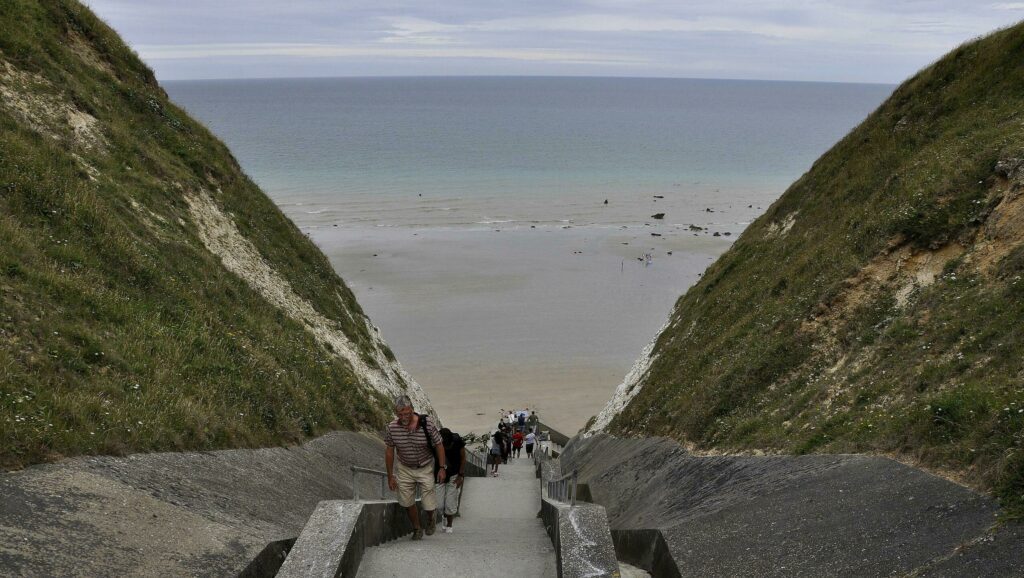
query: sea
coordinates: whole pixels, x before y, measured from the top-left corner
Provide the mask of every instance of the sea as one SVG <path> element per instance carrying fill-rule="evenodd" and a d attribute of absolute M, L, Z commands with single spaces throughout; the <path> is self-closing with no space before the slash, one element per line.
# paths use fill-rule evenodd
<path fill-rule="evenodd" d="M 860 122 L 894 90 L 890 85 L 724 80 L 550 77 L 382 77 L 356 78 L 174 81 L 163 83 L 171 98 L 226 142 L 246 172 L 326 254 L 413 377 L 423 385 L 445 424 L 464 433 L 490 430 L 500 409 L 530 407 L 550 424 L 571 434 L 600 409 L 650 340 L 656 336 L 678 299 L 711 263 L 822 154 Z"/>

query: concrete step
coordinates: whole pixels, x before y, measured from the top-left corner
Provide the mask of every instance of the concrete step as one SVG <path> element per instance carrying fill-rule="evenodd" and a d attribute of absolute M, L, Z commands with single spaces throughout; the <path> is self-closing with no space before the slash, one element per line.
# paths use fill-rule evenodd
<path fill-rule="evenodd" d="M 499 478 L 468 478 L 465 483 L 459 519 L 455 518 L 453 535 L 443 533 L 439 525 L 437 533 L 420 541 L 412 541 L 407 537 L 366 550 L 358 574 L 359 578 L 410 577 L 441 578 L 462 577 L 471 578 L 509 573 L 522 576 L 555 577 L 557 573 L 555 552 L 540 520 L 536 515 L 540 507 L 540 491 L 532 461 L 520 459 L 499 467 Z"/>

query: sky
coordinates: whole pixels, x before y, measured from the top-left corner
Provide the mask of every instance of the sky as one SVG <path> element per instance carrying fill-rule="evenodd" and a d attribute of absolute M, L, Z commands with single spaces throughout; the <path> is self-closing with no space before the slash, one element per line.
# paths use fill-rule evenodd
<path fill-rule="evenodd" d="M 85 0 L 86 4 L 118 31 L 163 80 L 225 78 L 376 76 L 531 75 L 716 78 L 897 83 L 963 42 L 1024 19 L 1024 2 L 957 0 L 591 0 L 521 0 L 514 2 L 487 0 Z"/>

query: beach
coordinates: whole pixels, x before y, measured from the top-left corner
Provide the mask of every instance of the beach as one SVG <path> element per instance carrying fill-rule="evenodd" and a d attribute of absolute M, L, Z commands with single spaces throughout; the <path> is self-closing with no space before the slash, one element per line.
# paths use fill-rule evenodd
<path fill-rule="evenodd" d="M 580 222 L 576 219 L 534 224 L 527 220 L 462 226 L 370 226 L 329 224 L 327 214 L 290 206 L 291 213 L 347 280 L 367 314 L 376 323 L 406 369 L 425 388 L 446 425 L 461 432 L 487 432 L 500 408 L 530 407 L 549 424 L 573 433 L 601 409 L 643 348 L 665 322 L 675 301 L 761 210 L 774 192 L 749 193 L 746 204 L 714 198 L 713 190 L 703 197 L 668 191 L 658 194 L 594 201 L 594 213 L 605 222 Z M 650 218 L 664 211 L 662 219 Z"/>

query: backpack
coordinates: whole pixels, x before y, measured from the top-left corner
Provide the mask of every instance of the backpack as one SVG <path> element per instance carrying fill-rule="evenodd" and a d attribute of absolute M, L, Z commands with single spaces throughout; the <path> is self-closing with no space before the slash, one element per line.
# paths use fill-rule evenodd
<path fill-rule="evenodd" d="M 430 436 L 427 429 L 427 422 L 428 416 L 425 414 L 421 414 L 419 417 L 419 424 L 424 434 L 426 446 L 431 455 L 433 455 L 435 451 L 434 447 L 431 443 Z"/>
<path fill-rule="evenodd" d="M 435 478 L 440 469 L 438 461 L 435 454 L 435 447 L 431 444 L 430 437 L 427 427 L 427 422 L 428 416 L 425 414 L 419 414 L 419 425 L 424 434 L 427 448 L 431 456 L 434 456 L 434 472 Z"/>

